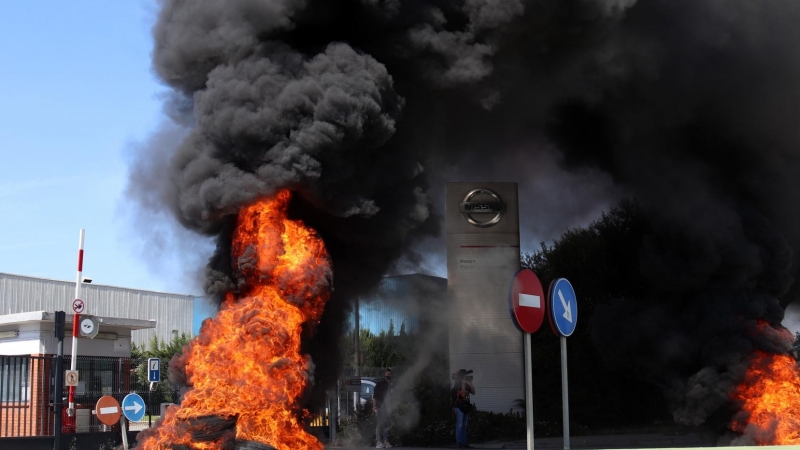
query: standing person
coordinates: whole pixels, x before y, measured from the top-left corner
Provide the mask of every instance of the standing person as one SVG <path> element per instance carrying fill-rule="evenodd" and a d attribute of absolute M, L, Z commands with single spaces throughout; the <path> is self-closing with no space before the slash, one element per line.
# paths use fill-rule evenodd
<path fill-rule="evenodd" d="M 473 408 L 470 400 L 470 396 L 475 394 L 473 379 L 472 370 L 460 369 L 457 373 L 453 374 L 454 385 L 451 391 L 451 398 L 453 402 L 453 408 L 456 419 L 455 433 L 457 448 L 464 449 L 472 448 L 467 441 L 467 431 L 469 415 Z"/>
<path fill-rule="evenodd" d="M 388 441 L 388 437 L 390 425 L 390 409 L 388 401 L 389 394 L 392 387 L 391 382 L 392 376 L 392 372 L 391 368 L 387 368 L 383 379 L 376 383 L 373 398 L 373 407 L 377 417 L 376 434 L 376 448 L 391 448 L 392 446 Z"/>

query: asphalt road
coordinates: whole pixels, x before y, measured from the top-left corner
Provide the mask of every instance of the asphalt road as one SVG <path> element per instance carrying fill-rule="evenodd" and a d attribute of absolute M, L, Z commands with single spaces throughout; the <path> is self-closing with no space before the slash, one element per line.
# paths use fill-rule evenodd
<path fill-rule="evenodd" d="M 698 433 L 674 434 L 636 434 L 593 436 L 574 436 L 570 438 L 570 449 L 615 449 L 674 448 L 709 447 L 716 447 L 718 443 L 718 437 L 715 433 L 697 432 Z M 526 441 L 476 443 L 470 444 L 477 449 L 527 449 Z M 564 449 L 562 437 L 534 439 L 534 448 L 544 450 L 557 450 Z M 331 450 L 360 450 L 373 449 L 375 446 L 342 446 L 328 445 L 324 448 Z M 393 447 L 407 450 L 435 450 L 454 449 L 455 445 L 447 447 Z M 736 447 L 741 450 L 744 447 Z"/>

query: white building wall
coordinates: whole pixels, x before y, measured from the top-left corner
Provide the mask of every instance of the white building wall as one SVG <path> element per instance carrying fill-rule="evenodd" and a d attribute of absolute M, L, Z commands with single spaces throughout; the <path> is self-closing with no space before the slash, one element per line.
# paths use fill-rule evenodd
<path fill-rule="evenodd" d="M 0 339 L 0 355 L 19 356 L 26 355 L 57 354 L 57 343 L 52 328 L 45 330 L 26 331 L 20 330 L 20 335 L 16 338 Z M 79 342 L 79 356 L 130 357 L 131 348 L 130 343 L 130 330 L 113 330 L 108 329 L 103 332 L 116 332 L 118 335 L 117 339 L 93 339 L 81 338 Z M 64 355 L 71 355 L 72 337 L 64 337 Z"/>
<path fill-rule="evenodd" d="M 516 399 L 525 399 L 522 333 L 517 330 L 511 321 L 508 303 L 509 288 L 512 277 L 520 266 L 518 203 L 516 183 L 448 183 L 446 187 L 446 227 L 448 290 L 454 310 L 450 316 L 454 318 L 449 327 L 450 365 L 452 373 L 461 368 L 473 370 L 476 393 L 472 400 L 480 410 L 504 412 L 517 408 Z M 477 188 L 489 189 L 497 193 L 506 205 L 507 210 L 499 223 L 487 228 L 480 228 L 468 223 L 459 210 L 459 206 L 469 192 Z"/>
<path fill-rule="evenodd" d="M 38 339 L 6 339 L 0 340 L 0 355 L 22 356 L 23 355 L 36 355 L 42 353 L 42 346 L 41 341 Z"/>
<path fill-rule="evenodd" d="M 131 331 L 131 341 L 138 346 L 146 345 L 154 333 L 160 340 L 171 341 L 175 329 L 179 334 L 186 333 L 191 336 L 193 332 L 193 296 L 148 291 L 93 284 L 83 284 L 82 295 L 87 307 L 85 314 L 131 319 L 156 320 L 156 329 L 136 330 Z M 53 280 L 0 273 L 0 314 L 11 314 L 36 311 L 47 311 L 52 312 L 60 310 L 72 314 L 72 304 L 75 292 L 75 282 Z M 72 334 L 70 329 L 66 334 Z"/>

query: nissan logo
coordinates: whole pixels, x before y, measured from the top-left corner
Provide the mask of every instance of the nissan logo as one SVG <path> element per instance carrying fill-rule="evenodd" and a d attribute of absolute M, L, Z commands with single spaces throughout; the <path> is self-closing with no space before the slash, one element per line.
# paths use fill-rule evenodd
<path fill-rule="evenodd" d="M 460 204 L 459 210 L 464 216 L 467 222 L 477 227 L 485 228 L 490 227 L 498 223 L 506 211 L 506 206 L 497 193 L 487 189 L 480 188 L 472 190 L 468 193 Z M 485 217 L 489 214 L 494 214 L 489 220 L 479 220 L 475 216 Z M 473 201 L 477 196 L 479 201 Z"/>

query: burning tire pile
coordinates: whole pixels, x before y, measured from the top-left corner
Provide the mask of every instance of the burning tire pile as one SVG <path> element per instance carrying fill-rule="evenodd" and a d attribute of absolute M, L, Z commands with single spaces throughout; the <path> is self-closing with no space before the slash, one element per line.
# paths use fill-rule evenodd
<path fill-rule="evenodd" d="M 186 371 L 191 386 L 179 406 L 170 406 L 162 423 L 152 432 L 142 435 L 140 448 L 159 450 L 166 448 L 228 449 L 234 440 L 237 449 L 322 449 L 322 444 L 304 430 L 303 423 L 298 417 L 298 399 L 307 386 L 309 359 L 300 353 L 300 338 L 303 323 L 318 320 L 329 294 L 331 276 L 329 259 L 321 240 L 301 223 L 286 218 L 286 210 L 292 194 L 282 190 L 278 195 L 255 203 L 241 210 L 237 227 L 232 236 L 232 252 L 241 284 L 237 294 L 229 293 L 217 317 L 204 323 L 199 336 L 188 347 Z"/>

